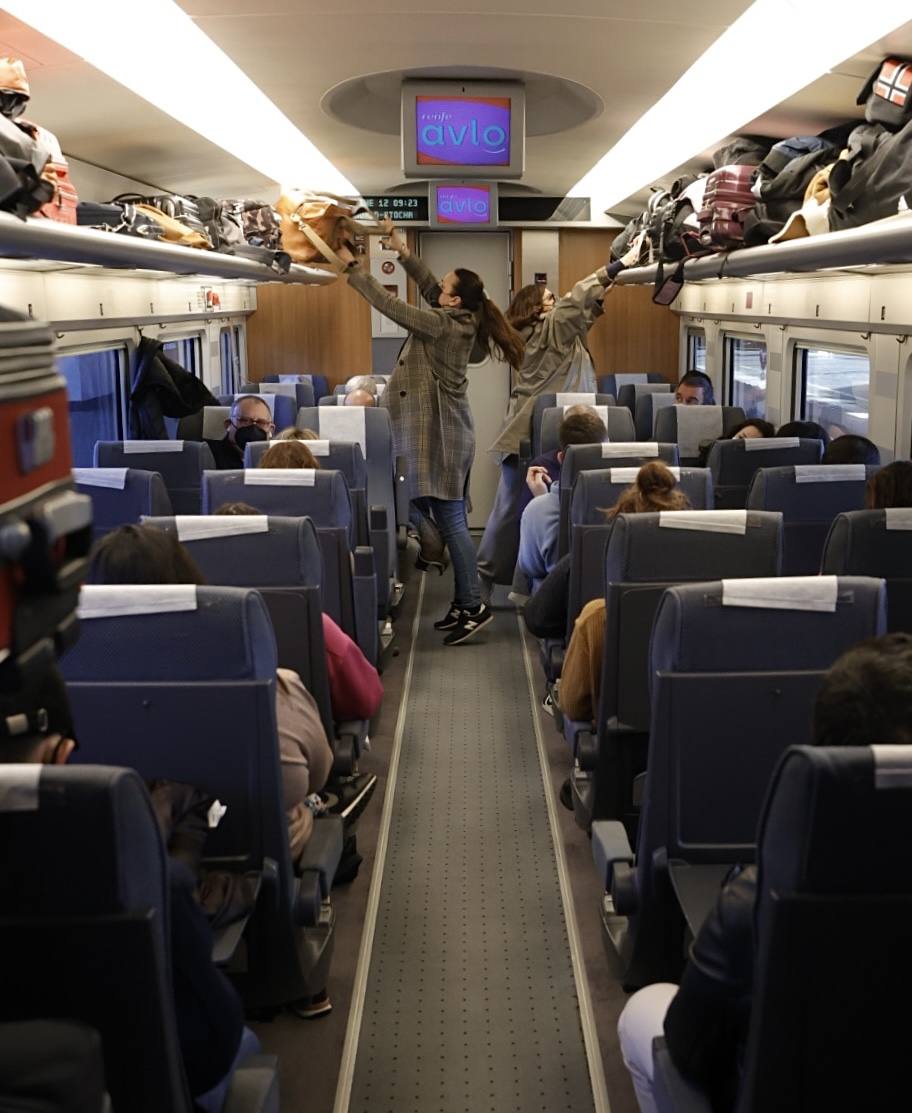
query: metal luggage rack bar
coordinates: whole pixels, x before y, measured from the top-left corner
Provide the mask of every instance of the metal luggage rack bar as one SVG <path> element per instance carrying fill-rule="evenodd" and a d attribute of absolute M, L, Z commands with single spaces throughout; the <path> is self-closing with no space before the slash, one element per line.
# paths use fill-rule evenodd
<path fill-rule="evenodd" d="M 11 214 L 0 212 L 0 258 L 0 269 L 8 258 L 13 266 L 20 260 L 42 260 L 119 270 L 132 269 L 178 275 L 198 275 L 205 278 L 232 279 L 252 283 L 279 282 L 297 284 L 322 285 L 333 282 L 336 276 L 330 272 L 307 266 L 293 265 L 288 275 L 278 274 L 263 264 L 213 251 L 207 251 L 84 227 L 76 227 L 44 219 L 21 220 Z"/>
<path fill-rule="evenodd" d="M 855 228 L 780 243 L 748 248 L 691 259 L 684 263 L 684 278 L 688 282 L 725 278 L 742 278 L 855 267 L 912 263 L 912 212 L 901 214 Z M 656 278 L 657 265 L 632 268 L 619 274 L 617 281 L 622 284 L 653 284 Z M 665 263 L 665 276 L 672 274 L 678 263 Z"/>

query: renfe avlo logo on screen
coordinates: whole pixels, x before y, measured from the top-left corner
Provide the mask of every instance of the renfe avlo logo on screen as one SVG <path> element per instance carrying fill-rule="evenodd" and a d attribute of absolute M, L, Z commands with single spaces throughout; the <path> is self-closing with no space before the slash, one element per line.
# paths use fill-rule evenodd
<path fill-rule="evenodd" d="M 510 159 L 510 98 L 486 97 L 435 97 L 417 96 L 416 101 L 416 152 L 418 164 L 461 166 L 508 166 Z"/>
<path fill-rule="evenodd" d="M 449 223 L 482 224 L 490 222 L 491 210 L 491 195 L 488 186 L 442 186 L 437 186 L 437 217 L 439 223 Z"/>

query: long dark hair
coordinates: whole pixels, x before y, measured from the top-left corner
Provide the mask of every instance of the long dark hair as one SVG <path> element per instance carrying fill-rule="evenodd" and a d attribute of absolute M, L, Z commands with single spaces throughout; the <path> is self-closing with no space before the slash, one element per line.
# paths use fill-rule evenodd
<path fill-rule="evenodd" d="M 525 351 L 525 345 L 521 336 L 508 322 L 499 308 L 485 293 L 482 279 L 474 272 L 458 267 L 454 272 L 458 281 L 457 291 L 463 307 L 472 312 L 481 310 L 476 345 L 494 357 L 501 357 L 515 369 L 521 365 Z"/>
<path fill-rule="evenodd" d="M 204 577 L 187 551 L 174 534 L 149 526 L 131 524 L 116 528 L 96 543 L 91 552 L 87 583 L 94 584 L 205 584 Z"/>
<path fill-rule="evenodd" d="M 533 325 L 541 319 L 543 311 L 543 297 L 546 287 L 540 283 L 523 286 L 514 296 L 506 313 L 506 319 L 510 325 L 519 330 Z"/>

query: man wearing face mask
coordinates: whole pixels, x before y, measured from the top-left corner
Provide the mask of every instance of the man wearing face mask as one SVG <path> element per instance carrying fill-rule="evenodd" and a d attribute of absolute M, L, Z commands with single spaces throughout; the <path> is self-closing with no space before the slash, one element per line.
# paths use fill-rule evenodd
<path fill-rule="evenodd" d="M 207 440 L 218 470 L 243 469 L 244 450 L 247 443 L 269 440 L 276 430 L 269 405 L 261 396 L 247 395 L 234 400 L 229 417 L 225 422 L 226 436 L 219 440 Z"/>

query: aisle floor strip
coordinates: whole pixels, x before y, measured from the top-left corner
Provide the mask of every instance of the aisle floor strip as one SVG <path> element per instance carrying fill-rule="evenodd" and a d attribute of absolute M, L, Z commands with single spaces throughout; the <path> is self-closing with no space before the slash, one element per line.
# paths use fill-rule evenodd
<path fill-rule="evenodd" d="M 342 1057 L 333 1113 L 347 1113 L 349 1105 L 377 920 L 385 861 L 388 847 L 401 751 L 416 651 L 419 627 L 422 614 L 427 575 L 422 575 L 415 615 L 412 623 L 409 657 L 404 676 L 400 706 L 395 730 L 374 864 L 353 990 L 352 1000 Z"/>
<path fill-rule="evenodd" d="M 540 763 L 549 821 L 554 848 L 571 958 L 579 1005 L 581 1023 L 596 1113 L 610 1113 L 610 1106 L 596 1026 L 581 947 L 566 857 L 559 827 L 551 784 L 547 751 L 541 728 L 532 659 L 521 613 L 516 616 L 522 646 L 534 728 Z"/>

